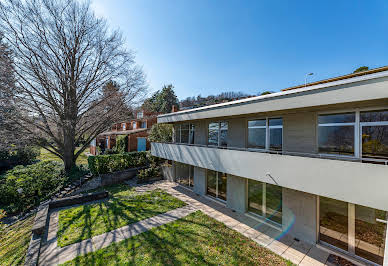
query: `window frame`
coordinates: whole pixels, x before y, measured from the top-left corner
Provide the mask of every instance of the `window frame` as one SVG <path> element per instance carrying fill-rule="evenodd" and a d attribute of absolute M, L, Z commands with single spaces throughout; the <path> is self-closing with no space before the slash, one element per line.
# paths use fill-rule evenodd
<path fill-rule="evenodd" d="M 317 112 L 315 117 L 316 127 L 316 142 L 315 140 L 317 154 L 329 157 L 346 158 L 363 159 L 362 154 L 362 136 L 361 138 L 362 130 L 362 126 L 368 126 L 367 123 L 386 123 L 388 126 L 388 121 L 374 122 L 360 122 L 360 113 L 370 111 L 377 111 L 388 110 L 386 106 L 375 106 L 377 107 L 354 108 L 325 111 Z M 347 113 L 351 113 L 355 113 L 354 138 L 354 155 L 343 155 L 337 154 L 319 153 L 319 135 L 318 131 L 319 127 L 318 119 L 320 115 L 340 114 Z M 334 124 L 340 124 L 339 122 Z M 366 156 L 364 159 L 368 159 Z M 378 124 L 383 125 L 385 124 Z"/>
<path fill-rule="evenodd" d="M 284 144 L 284 129 L 283 131 L 284 124 L 283 126 L 284 121 L 283 116 L 268 116 L 266 117 L 259 117 L 250 119 L 250 118 L 246 120 L 246 129 L 247 127 L 246 136 L 246 145 L 245 145 L 248 150 L 256 151 L 271 152 L 283 152 Z M 265 147 L 264 149 L 260 148 L 252 148 L 248 147 L 249 145 L 248 141 L 249 137 L 249 122 L 251 121 L 255 121 L 258 120 L 265 120 L 267 125 L 258 127 L 261 128 L 265 128 L 266 130 L 265 143 Z M 270 129 L 275 129 L 277 128 L 281 128 L 282 130 L 282 149 L 278 151 L 270 148 Z M 269 120 L 271 119 L 282 119 L 282 125 L 270 126 L 269 124 Z"/>
<path fill-rule="evenodd" d="M 226 148 L 228 147 L 228 143 L 229 127 L 229 122 L 226 120 L 221 120 L 217 121 L 212 121 L 208 123 L 207 124 L 207 146 L 211 147 Z M 217 143 L 217 145 L 209 144 L 209 125 L 213 123 L 217 123 L 218 125 Z M 221 146 L 220 144 L 221 140 L 220 135 L 221 137 L 221 123 L 226 123 L 227 125 L 227 137 L 226 146 Z"/>
<path fill-rule="evenodd" d="M 175 143 L 182 144 L 194 144 L 195 138 L 193 138 L 193 143 L 191 143 L 190 136 L 191 131 L 192 127 L 194 128 L 193 133 L 194 135 L 195 133 L 195 124 L 191 123 L 179 123 L 181 124 L 177 124 L 176 128 L 175 136 L 174 141 L 175 139 Z M 189 126 L 188 131 L 188 142 L 182 142 L 182 136 L 181 131 L 182 125 L 187 125 Z M 176 141 L 178 136 L 179 136 L 179 141 Z"/>
<path fill-rule="evenodd" d="M 218 182 L 219 176 L 225 174 L 228 180 L 228 174 L 226 173 L 213 170 L 209 169 L 206 169 L 206 196 L 221 202 L 225 204 L 227 203 L 227 189 L 228 191 L 227 182 L 226 185 L 226 200 L 223 199 L 219 197 L 219 193 Z M 216 183 L 216 195 L 215 197 L 209 194 L 208 193 L 208 172 L 209 170 L 214 172 L 216 173 L 215 177 Z"/>

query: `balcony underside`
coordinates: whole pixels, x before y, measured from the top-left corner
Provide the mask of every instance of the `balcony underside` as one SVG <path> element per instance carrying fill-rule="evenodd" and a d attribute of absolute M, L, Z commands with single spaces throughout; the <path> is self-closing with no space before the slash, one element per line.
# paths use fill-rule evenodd
<path fill-rule="evenodd" d="M 151 152 L 155 156 L 196 166 L 256 180 L 306 192 L 388 211 L 388 167 L 383 165 L 304 157 L 253 152 L 184 145 L 160 143 L 152 143 Z"/>

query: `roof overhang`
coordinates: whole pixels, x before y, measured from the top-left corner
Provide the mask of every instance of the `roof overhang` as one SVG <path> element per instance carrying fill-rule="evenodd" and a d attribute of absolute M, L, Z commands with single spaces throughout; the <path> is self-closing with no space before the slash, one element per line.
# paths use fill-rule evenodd
<path fill-rule="evenodd" d="M 183 121 L 212 118 L 241 115 L 265 112 L 279 111 L 302 108 L 335 104 L 348 103 L 362 101 L 382 99 L 388 99 L 388 71 L 381 72 L 320 84 L 307 87 L 284 91 L 261 96 L 198 108 L 158 116 L 158 123 L 169 123 Z"/>

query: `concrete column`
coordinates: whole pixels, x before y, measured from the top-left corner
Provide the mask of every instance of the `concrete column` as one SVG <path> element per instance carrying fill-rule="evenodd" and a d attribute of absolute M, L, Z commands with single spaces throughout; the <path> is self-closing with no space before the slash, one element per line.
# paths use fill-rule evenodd
<path fill-rule="evenodd" d="M 245 213 L 247 209 L 247 179 L 245 178 L 240 177 L 228 174 L 227 177 L 227 207 L 241 213 Z"/>
<path fill-rule="evenodd" d="M 205 195 L 206 193 L 207 182 L 206 177 L 206 168 L 194 167 L 194 192 L 200 195 Z"/>
<path fill-rule="evenodd" d="M 283 187 L 282 192 L 282 226 L 283 230 L 289 233 L 293 236 L 301 240 L 314 244 L 317 242 L 317 233 L 316 231 L 318 227 L 317 224 L 317 202 L 316 195 L 311 194 L 295 190 L 289 189 Z"/>

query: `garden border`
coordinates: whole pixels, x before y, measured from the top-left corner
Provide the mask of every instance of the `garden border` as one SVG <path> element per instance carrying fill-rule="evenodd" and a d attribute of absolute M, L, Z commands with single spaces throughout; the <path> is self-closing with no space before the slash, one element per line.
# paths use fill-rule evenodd
<path fill-rule="evenodd" d="M 69 206 L 82 203 L 103 199 L 109 196 L 109 191 L 101 191 L 103 192 L 98 192 L 79 195 L 44 202 L 38 207 L 38 211 L 36 215 L 32 229 L 32 234 L 30 242 L 26 256 L 24 265 L 29 266 L 34 266 L 38 265 L 38 263 L 42 238 L 47 226 L 49 210 L 55 208 Z"/>

